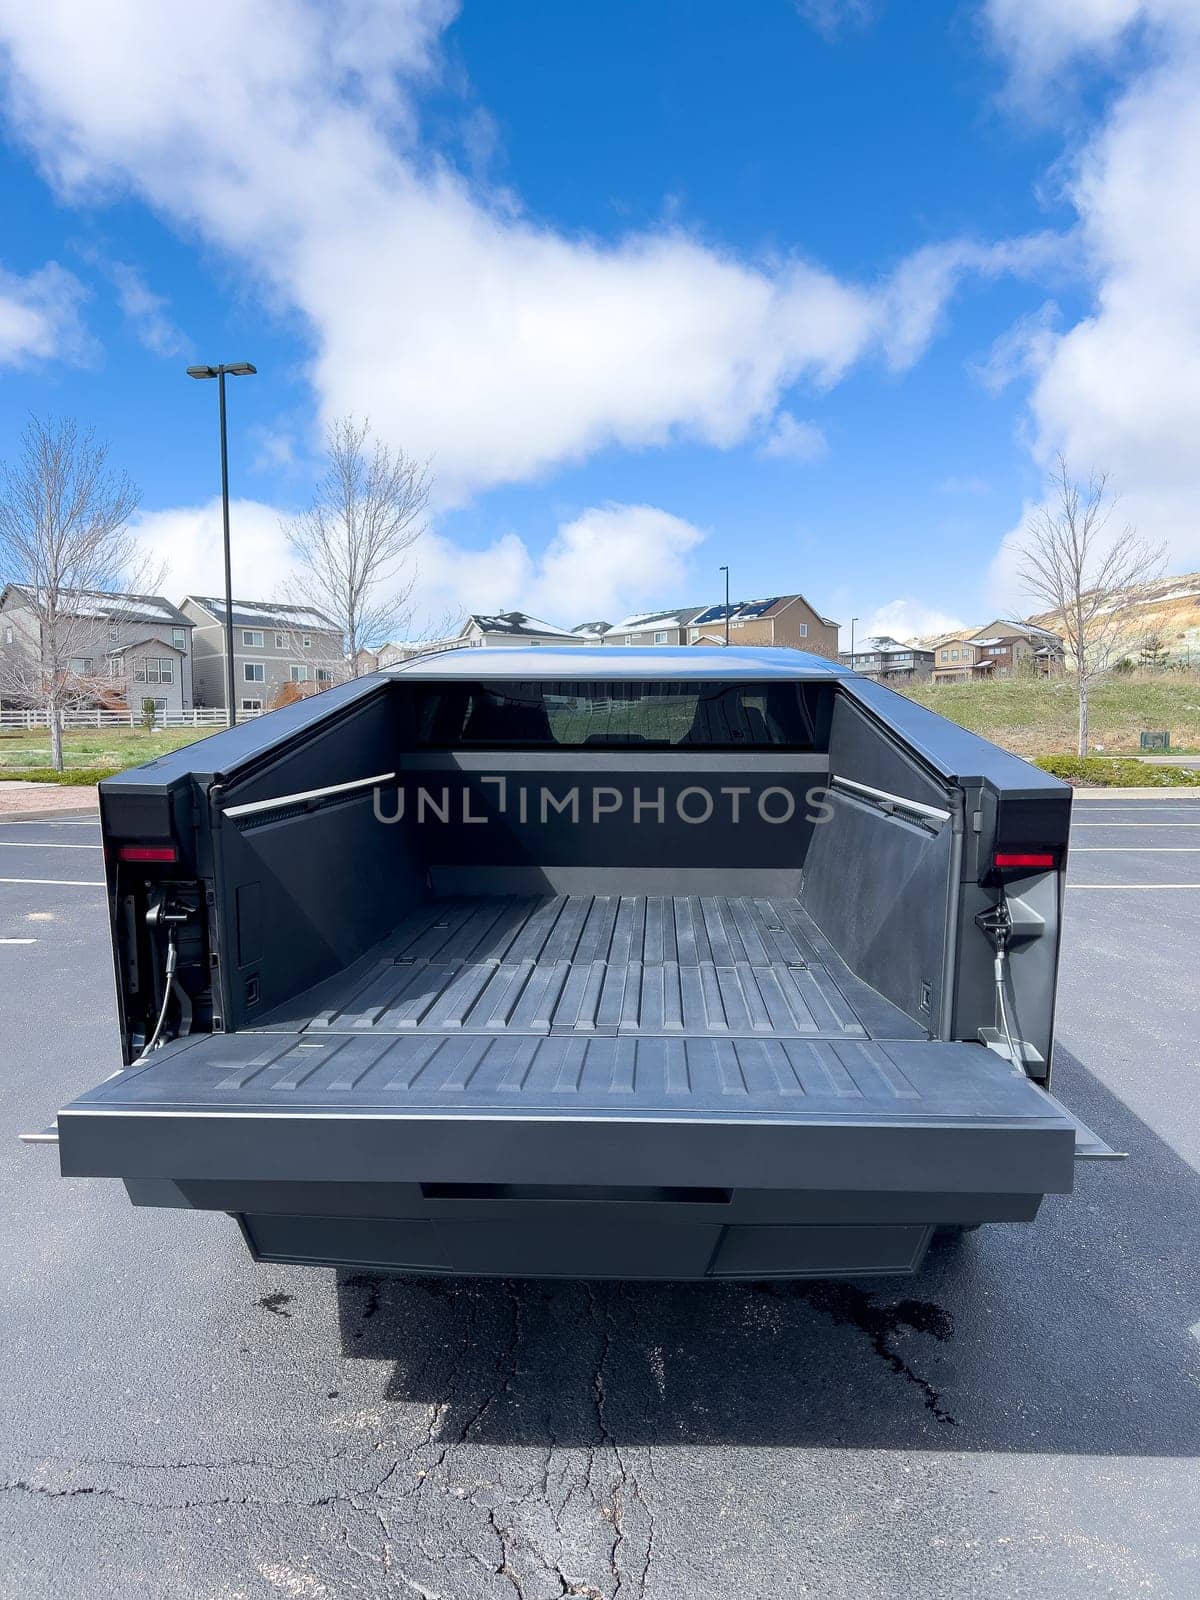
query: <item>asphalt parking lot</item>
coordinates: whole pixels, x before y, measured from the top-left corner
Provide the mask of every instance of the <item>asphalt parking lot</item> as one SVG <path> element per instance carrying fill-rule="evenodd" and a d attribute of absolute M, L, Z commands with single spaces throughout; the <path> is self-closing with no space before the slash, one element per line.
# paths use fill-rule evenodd
<path fill-rule="evenodd" d="M 1185 1595 L 1200 1593 L 1200 1251 L 1200 795 L 1076 802 L 1055 1091 L 1130 1161 L 1081 1164 L 1075 1196 L 1049 1198 L 1033 1227 L 990 1228 L 934 1250 L 919 1278 L 764 1288 L 413 1282 L 253 1264 L 231 1220 L 211 1214 L 131 1209 L 119 1185 L 57 1179 L 55 1151 L 15 1141 L 118 1064 L 97 829 L 90 820 L 0 824 L 0 1003 L 4 1049 L 0 1330 L 4 1351 L 0 1596 L 24 1597 L 414 1597 L 424 1600 L 746 1597 Z"/>

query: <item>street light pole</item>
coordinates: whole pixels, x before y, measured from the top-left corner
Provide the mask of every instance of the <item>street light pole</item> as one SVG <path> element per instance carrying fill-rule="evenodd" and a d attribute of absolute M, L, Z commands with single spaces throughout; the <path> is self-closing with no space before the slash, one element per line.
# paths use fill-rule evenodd
<path fill-rule="evenodd" d="M 850 664 L 851 670 L 854 670 L 855 660 L 855 625 L 859 619 L 856 617 L 851 618 L 851 646 L 850 651 L 851 659 Z"/>
<path fill-rule="evenodd" d="M 225 680 L 227 703 L 227 725 L 232 728 L 236 723 L 234 660 L 234 642 L 231 555 L 225 379 L 227 374 L 237 376 L 256 374 L 257 369 L 248 362 L 216 365 L 187 367 L 188 376 L 197 379 L 217 378 L 218 382 L 225 596 L 224 632 L 226 653 Z"/>
<path fill-rule="evenodd" d="M 730 647 L 730 573 L 728 565 L 724 565 L 719 568 L 725 575 L 725 647 Z"/>

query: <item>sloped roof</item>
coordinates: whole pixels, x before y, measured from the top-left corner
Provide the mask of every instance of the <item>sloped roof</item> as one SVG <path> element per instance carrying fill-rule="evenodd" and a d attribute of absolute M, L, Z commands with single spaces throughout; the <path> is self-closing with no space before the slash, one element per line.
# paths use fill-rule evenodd
<path fill-rule="evenodd" d="M 296 629 L 336 633 L 340 635 L 341 630 L 334 621 L 315 607 L 291 604 L 287 602 L 253 602 L 234 598 L 232 616 L 233 625 L 261 628 Z M 225 598 L 190 595 L 184 598 L 204 608 L 222 624 L 225 619 Z"/>
<path fill-rule="evenodd" d="M 575 639 L 577 634 L 518 611 L 512 611 L 496 614 L 470 614 L 463 624 L 462 633 L 466 634 L 473 626 L 486 633 L 504 633 L 518 635 Z"/>
<path fill-rule="evenodd" d="M 667 610 L 633 614 L 612 625 L 610 632 L 615 633 L 633 633 L 689 626 L 699 615 L 703 607 L 678 607 Z"/>
<path fill-rule="evenodd" d="M 574 634 L 597 637 L 602 637 L 611 630 L 612 625 L 603 619 L 578 624 L 570 630 Z"/>
<path fill-rule="evenodd" d="M 79 590 L 59 595 L 58 607 L 59 613 L 115 623 L 143 622 L 191 627 L 193 623 L 181 610 L 161 596 L 89 590 Z M 15 583 L 4 586 L 3 594 L 12 591 L 26 596 L 31 592 L 31 586 Z"/>

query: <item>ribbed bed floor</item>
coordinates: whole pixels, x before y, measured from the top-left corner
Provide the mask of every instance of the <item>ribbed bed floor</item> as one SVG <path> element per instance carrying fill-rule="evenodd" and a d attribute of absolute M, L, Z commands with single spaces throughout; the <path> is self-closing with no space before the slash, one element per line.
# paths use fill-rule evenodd
<path fill-rule="evenodd" d="M 794 898 L 632 896 L 478 897 L 428 901 L 354 966 L 317 986 L 258 1024 L 258 1030 L 354 1033 L 695 1037 L 711 1036 L 865 1040 L 924 1039 L 924 1030 L 851 973 Z"/>

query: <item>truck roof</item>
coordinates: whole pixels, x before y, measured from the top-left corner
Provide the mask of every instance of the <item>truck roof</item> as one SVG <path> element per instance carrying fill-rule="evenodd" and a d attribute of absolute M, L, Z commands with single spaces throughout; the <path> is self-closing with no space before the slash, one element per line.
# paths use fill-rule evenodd
<path fill-rule="evenodd" d="M 473 680 L 618 680 L 665 681 L 804 680 L 837 678 L 849 675 L 838 664 L 815 654 L 787 648 L 654 646 L 554 647 L 455 648 L 413 658 L 385 670 L 388 676 L 438 680 L 463 677 Z"/>

